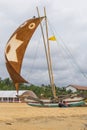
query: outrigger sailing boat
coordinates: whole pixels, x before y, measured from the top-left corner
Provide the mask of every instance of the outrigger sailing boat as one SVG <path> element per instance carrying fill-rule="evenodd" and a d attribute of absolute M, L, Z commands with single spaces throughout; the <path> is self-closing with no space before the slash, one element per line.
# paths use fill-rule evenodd
<path fill-rule="evenodd" d="M 50 86 L 51 84 L 54 99 L 54 104 L 53 102 L 49 102 L 45 103 L 39 99 L 37 98 L 33 98 L 33 99 L 38 102 L 36 103 L 32 103 L 28 102 L 28 104 L 34 106 L 51 107 L 58 107 L 58 102 L 56 103 L 55 101 L 57 101 L 56 91 L 55 89 L 53 73 L 52 69 L 52 65 L 50 53 L 50 49 L 48 37 L 48 29 L 46 13 L 45 8 L 44 9 L 44 16 L 42 17 L 40 17 L 39 11 L 37 7 L 38 17 L 39 18 L 35 18 L 35 17 L 26 21 L 21 25 L 19 27 L 13 34 L 10 38 L 6 46 L 5 51 L 6 66 L 9 74 L 15 85 L 17 92 L 18 93 L 19 88 L 19 84 L 22 83 L 27 83 L 29 82 L 25 80 L 27 79 L 24 79 L 21 75 L 22 64 L 25 52 L 30 40 L 32 37 L 32 36 L 39 25 L 40 25 L 42 33 L 43 39 L 45 50 L 47 62 L 49 75 L 50 82 Z M 41 22 L 42 22 L 43 19 L 45 19 L 46 25 L 46 38 L 48 39 L 45 39 L 45 38 Z M 74 105 L 77 106 L 83 105 L 85 103 L 82 101 L 78 101 L 80 102 L 70 103 L 68 104 L 72 106 Z"/>

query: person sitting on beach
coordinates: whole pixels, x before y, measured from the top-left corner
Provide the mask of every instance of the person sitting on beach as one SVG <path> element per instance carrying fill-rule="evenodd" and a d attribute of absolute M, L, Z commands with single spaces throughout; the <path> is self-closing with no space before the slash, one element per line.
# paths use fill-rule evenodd
<path fill-rule="evenodd" d="M 68 105 L 66 101 L 63 101 L 63 105 L 64 107 L 68 107 Z"/>
<path fill-rule="evenodd" d="M 68 107 L 68 104 L 64 101 L 62 101 L 64 102 L 60 101 L 58 106 L 61 107 Z"/>
<path fill-rule="evenodd" d="M 58 105 L 59 107 L 63 107 L 63 104 L 61 100 Z"/>

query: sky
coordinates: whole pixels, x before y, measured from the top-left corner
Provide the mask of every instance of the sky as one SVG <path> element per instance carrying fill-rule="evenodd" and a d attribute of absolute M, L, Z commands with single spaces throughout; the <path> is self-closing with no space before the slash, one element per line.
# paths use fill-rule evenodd
<path fill-rule="evenodd" d="M 9 77 L 5 64 L 5 58 L 4 53 L 6 44 L 9 39 L 15 30 L 25 21 L 30 18 L 37 15 L 36 8 L 38 6 L 41 15 L 43 15 L 43 6 L 44 8 L 45 6 L 47 15 L 48 21 L 52 34 L 55 34 L 57 40 L 57 44 L 56 42 L 50 42 L 51 48 L 53 72 L 54 72 L 54 81 L 56 85 L 57 86 L 61 87 L 62 86 L 67 86 L 70 84 L 85 86 L 87 86 L 87 35 L 87 1 L 85 0 L 54 0 L 56 1 L 48 0 L 31 0 L 33 1 L 25 0 L 2 0 L 4 1 L 0 1 L 0 52 L 0 77 L 3 79 Z M 21 73 L 25 79 L 29 81 L 30 83 L 38 85 L 45 84 L 49 84 L 48 71 L 47 73 L 46 61 L 44 58 L 45 54 L 42 51 L 43 46 L 42 44 L 38 44 L 41 35 L 38 32 L 39 30 L 35 32 L 34 37 L 31 41 L 26 51 L 25 58 L 23 62 L 22 72 Z M 38 41 L 36 35 L 38 35 Z"/>

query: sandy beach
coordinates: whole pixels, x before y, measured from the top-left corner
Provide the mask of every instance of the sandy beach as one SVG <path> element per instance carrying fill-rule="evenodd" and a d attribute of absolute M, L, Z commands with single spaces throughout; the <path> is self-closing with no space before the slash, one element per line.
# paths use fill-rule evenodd
<path fill-rule="evenodd" d="M 0 130 L 87 130 L 87 107 L 62 108 L 45 108 L 33 107 L 29 106 L 25 103 L 0 103 Z"/>

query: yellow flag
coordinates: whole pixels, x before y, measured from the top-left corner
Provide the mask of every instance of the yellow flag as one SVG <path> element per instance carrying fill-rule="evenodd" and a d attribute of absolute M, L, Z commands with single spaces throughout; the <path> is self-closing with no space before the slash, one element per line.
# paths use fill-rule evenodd
<path fill-rule="evenodd" d="M 49 40 L 56 41 L 56 37 L 54 36 L 53 36 L 48 39 Z"/>

